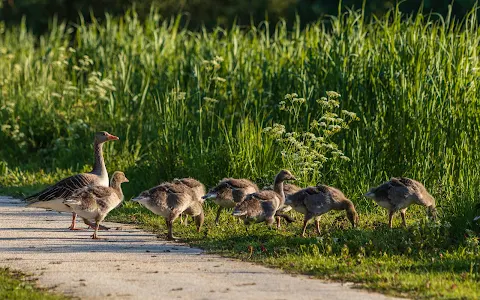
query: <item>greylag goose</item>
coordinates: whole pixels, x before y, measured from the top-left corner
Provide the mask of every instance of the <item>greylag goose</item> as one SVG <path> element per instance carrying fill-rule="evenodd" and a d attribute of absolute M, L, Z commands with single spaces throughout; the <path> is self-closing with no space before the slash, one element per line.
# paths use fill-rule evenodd
<path fill-rule="evenodd" d="M 167 239 L 172 240 L 176 238 L 173 235 L 173 222 L 183 213 L 194 216 L 195 222 L 197 227 L 197 231 L 200 232 L 204 219 L 204 215 L 202 203 L 196 199 L 196 194 L 191 188 L 184 184 L 166 183 L 162 184 L 143 192 L 138 196 L 132 199 L 132 201 L 137 202 L 144 206 L 152 212 L 165 218 L 168 231 Z"/>
<path fill-rule="evenodd" d="M 302 233 L 303 238 L 305 235 L 307 224 L 310 219 L 315 218 L 315 226 L 318 234 L 320 234 L 320 229 L 319 222 L 320 216 L 331 210 L 346 210 L 347 216 L 353 227 L 357 225 L 359 220 L 358 215 L 352 202 L 348 199 L 345 196 L 341 191 L 333 187 L 322 185 L 319 185 L 303 189 L 287 197 L 286 204 L 291 206 L 296 211 L 304 214 L 304 221 Z"/>
<path fill-rule="evenodd" d="M 223 178 L 215 187 L 211 188 L 207 194 L 203 196 L 203 199 L 213 199 L 216 204 L 219 205 L 216 216 L 215 223 L 218 225 L 221 212 L 224 208 L 233 208 L 238 203 L 244 200 L 246 196 L 251 193 L 258 192 L 259 190 L 256 184 L 249 180 L 245 179 Z"/>
<path fill-rule="evenodd" d="M 72 209 L 77 214 L 86 220 L 95 220 L 95 230 L 92 236 L 93 239 L 98 239 L 97 234 L 100 224 L 111 210 L 119 206 L 123 200 L 124 196 L 122 191 L 121 184 L 125 182 L 129 182 L 124 173 L 117 170 L 112 176 L 109 187 L 91 185 L 77 190 L 73 194 L 63 201 L 63 203 Z"/>
<path fill-rule="evenodd" d="M 286 198 L 302 189 L 294 184 L 284 183 L 284 188 L 283 188 L 285 196 L 285 198 Z M 291 210 L 292 208 L 290 205 L 284 204 L 276 211 L 283 214 Z M 277 216 L 277 228 L 280 228 L 280 216 Z M 267 186 L 262 189 L 264 190 L 273 190 L 273 186 Z"/>
<path fill-rule="evenodd" d="M 28 202 L 27 206 L 54 210 L 60 212 L 72 212 L 72 222 L 69 228 L 71 231 L 76 229 L 75 225 L 76 215 L 70 207 L 66 206 L 62 201 L 72 195 L 74 191 L 89 185 L 96 185 L 108 187 L 109 183 L 108 175 L 103 156 L 103 143 L 107 141 L 118 140 L 119 138 L 104 131 L 95 133 L 94 144 L 94 149 L 95 163 L 91 172 L 78 174 L 64 179 L 38 193 L 24 199 Z M 84 219 L 86 224 L 93 228 L 94 224 Z"/>
<path fill-rule="evenodd" d="M 434 220 L 436 217 L 436 212 L 435 199 L 429 194 L 424 185 L 419 182 L 409 178 L 403 177 L 391 178 L 390 181 L 386 182 L 375 188 L 371 188 L 364 196 L 373 199 L 379 206 L 386 208 L 389 212 L 389 227 L 392 228 L 393 214 L 397 211 L 401 211 L 402 222 L 403 226 L 406 226 L 406 211 L 408 206 L 412 204 L 417 204 L 427 207 Z"/>
<path fill-rule="evenodd" d="M 178 184 L 183 184 L 192 189 L 195 195 L 196 200 L 202 203 L 203 204 L 204 200 L 201 196 L 205 195 L 205 187 L 202 183 L 195 179 L 188 177 L 189 178 L 175 179 L 174 178 L 173 183 Z M 180 216 L 180 220 L 184 225 L 188 225 L 188 218 L 187 216 L 184 220 L 183 217 L 183 212 Z"/>
<path fill-rule="evenodd" d="M 287 170 L 281 170 L 276 176 L 274 182 L 273 190 L 264 190 L 246 195 L 245 200 L 244 200 L 236 205 L 233 212 L 233 215 L 243 220 L 245 225 L 253 223 L 257 223 L 265 221 L 266 225 L 271 225 L 274 221 L 274 217 L 284 217 L 289 223 L 294 220 L 278 211 L 285 203 L 284 181 L 289 180 L 295 180 L 295 177 Z"/>

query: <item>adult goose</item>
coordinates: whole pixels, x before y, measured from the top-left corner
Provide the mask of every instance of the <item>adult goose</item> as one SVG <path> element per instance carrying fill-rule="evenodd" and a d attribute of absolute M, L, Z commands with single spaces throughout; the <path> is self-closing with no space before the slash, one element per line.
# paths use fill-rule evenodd
<path fill-rule="evenodd" d="M 396 177 L 390 179 L 390 181 L 384 183 L 377 187 L 371 189 L 363 196 L 373 199 L 379 206 L 386 208 L 389 212 L 389 227 L 392 228 L 393 214 L 397 211 L 401 211 L 402 222 L 403 226 L 406 226 L 406 211 L 408 206 L 412 204 L 417 204 L 427 207 L 433 219 L 436 219 L 436 210 L 435 199 L 429 194 L 424 185 L 417 181 L 406 177 L 402 177 L 394 178 Z"/>
<path fill-rule="evenodd" d="M 259 192 L 258 186 L 250 180 L 246 179 L 224 178 L 215 187 L 211 188 L 207 194 L 203 196 L 203 199 L 213 199 L 216 204 L 219 205 L 216 216 L 215 222 L 218 226 L 221 212 L 224 208 L 233 208 L 238 203 L 244 200 L 247 195 L 251 193 Z"/>
<path fill-rule="evenodd" d="M 302 233 L 302 237 L 305 236 L 307 224 L 310 219 L 315 218 L 315 226 L 318 234 L 320 234 L 320 229 L 319 222 L 320 216 L 332 210 L 345 210 L 348 218 L 354 228 L 358 223 L 358 215 L 352 202 L 348 199 L 345 196 L 339 189 L 324 185 L 318 185 L 316 186 L 303 189 L 287 197 L 285 204 L 290 206 L 298 212 L 304 214 L 304 221 Z"/>
<path fill-rule="evenodd" d="M 171 183 L 164 183 L 143 192 L 138 196 L 132 199 L 132 201 L 137 202 L 144 206 L 152 212 L 165 218 L 166 223 L 168 230 L 167 239 L 174 240 L 173 231 L 173 222 L 183 213 L 194 217 L 198 233 L 203 225 L 204 215 L 202 204 L 196 197 L 194 190 L 185 184 Z"/>
<path fill-rule="evenodd" d="M 63 203 L 64 200 L 73 194 L 73 192 L 89 185 L 96 185 L 108 187 L 109 181 L 107 170 L 105 166 L 103 155 L 103 144 L 108 141 L 120 139 L 116 136 L 112 135 L 105 131 L 95 133 L 94 144 L 94 149 L 95 163 L 91 172 L 78 174 L 64 179 L 38 193 L 24 199 L 28 202 L 27 206 L 54 210 L 60 212 L 72 212 L 72 222 L 69 228 L 71 230 L 76 230 L 75 224 L 76 214 L 72 209 Z M 84 220 L 86 224 L 91 227 L 96 226 L 88 220 Z"/>
<path fill-rule="evenodd" d="M 81 189 L 77 189 L 73 194 L 63 201 L 63 203 L 72 209 L 77 214 L 86 220 L 95 220 L 95 230 L 92 236 L 93 239 L 98 239 L 97 234 L 100 224 L 111 210 L 119 206 L 123 200 L 124 196 L 120 185 L 125 182 L 129 182 L 124 173 L 117 170 L 112 176 L 109 187 L 90 185 Z"/>
<path fill-rule="evenodd" d="M 296 180 L 294 176 L 287 170 L 281 170 L 276 176 L 274 181 L 273 190 L 263 190 L 253 193 L 247 195 L 244 200 L 236 205 L 233 212 L 233 215 L 242 219 L 246 225 L 253 223 L 257 223 L 265 221 L 266 225 L 271 225 L 274 221 L 274 217 L 284 217 L 289 223 L 294 220 L 278 211 L 285 204 L 284 181 L 289 180 Z"/>

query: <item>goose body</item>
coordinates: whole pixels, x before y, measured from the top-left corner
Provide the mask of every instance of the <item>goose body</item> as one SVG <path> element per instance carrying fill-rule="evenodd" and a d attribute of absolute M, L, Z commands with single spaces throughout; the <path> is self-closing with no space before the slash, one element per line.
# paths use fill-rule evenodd
<path fill-rule="evenodd" d="M 64 205 L 71 207 L 72 211 L 79 215 L 83 218 L 89 220 L 95 220 L 95 232 L 91 238 L 97 239 L 97 232 L 100 224 L 111 210 L 119 206 L 124 197 L 121 187 L 121 183 L 128 182 L 128 180 L 123 172 L 118 171 L 113 174 L 111 182 L 109 187 L 92 185 L 76 190 L 73 194 L 63 201 Z"/>
<path fill-rule="evenodd" d="M 295 180 L 295 178 L 288 170 L 282 170 L 276 175 L 273 190 L 264 190 L 246 195 L 245 199 L 236 205 L 232 214 L 242 219 L 246 225 L 253 223 L 264 222 L 268 225 L 271 225 L 274 221 L 274 216 L 278 217 L 277 224 L 277 228 L 279 225 L 279 218 L 283 217 L 289 221 L 293 221 L 287 216 L 282 214 L 278 210 L 285 204 L 284 181 L 289 180 Z"/>
<path fill-rule="evenodd" d="M 220 216 L 221 211 L 225 208 L 233 208 L 238 203 L 244 200 L 247 195 L 251 193 L 259 192 L 258 186 L 250 180 L 246 179 L 224 178 L 203 197 L 203 199 L 212 199 L 219 206 L 216 217 L 215 223 L 218 224 Z"/>
<path fill-rule="evenodd" d="M 71 176 L 64 179 L 38 193 L 25 198 L 27 202 L 27 207 L 32 207 L 49 209 L 61 212 L 73 212 L 71 207 L 64 204 L 63 201 L 72 195 L 75 191 L 90 185 L 101 186 L 108 187 L 109 183 L 108 178 L 108 174 L 105 165 L 103 155 L 103 143 L 110 140 L 117 140 L 119 138 L 106 132 L 98 132 L 95 136 L 94 143 L 95 159 L 95 163 L 92 171 L 87 173 L 83 173 Z M 76 229 L 75 224 L 76 214 L 73 213 L 72 222 L 70 229 L 72 230 Z M 92 223 L 85 222 L 89 225 L 92 226 Z"/>
<path fill-rule="evenodd" d="M 197 227 L 197 231 L 200 231 L 202 225 L 204 220 L 204 216 L 202 202 L 198 200 L 194 189 L 185 184 L 177 183 L 164 183 L 143 192 L 132 200 L 141 204 L 154 213 L 165 218 L 168 230 L 167 239 L 174 239 L 173 234 L 173 222 L 183 213 L 193 216 Z"/>
<path fill-rule="evenodd" d="M 288 196 L 286 200 L 286 204 L 291 206 L 296 211 L 304 215 L 304 224 L 302 234 L 303 237 L 305 235 L 307 224 L 310 219 L 315 218 L 315 222 L 317 233 L 320 234 L 319 222 L 320 216 L 332 210 L 346 210 L 348 218 L 354 228 L 358 222 L 358 215 L 352 202 L 348 199 L 345 196 L 339 189 L 324 185 L 316 185 L 318 186 L 302 189 Z"/>
<path fill-rule="evenodd" d="M 283 188 L 285 196 L 286 199 L 288 196 L 293 194 L 302 189 L 294 184 L 284 183 L 284 188 Z M 284 213 L 289 211 L 293 208 L 291 206 L 284 203 L 278 210 L 280 212 Z M 263 190 L 273 190 L 273 187 L 271 186 L 266 186 L 268 187 L 264 187 Z"/>
<path fill-rule="evenodd" d="M 402 223 L 406 227 L 406 219 L 405 221 L 407 207 L 413 204 L 421 205 L 427 207 L 434 218 L 436 217 L 435 199 L 430 195 L 422 183 L 412 179 L 404 177 L 395 178 L 395 177 L 375 188 L 371 188 L 364 196 L 372 199 L 380 206 L 387 209 L 389 212 L 389 227 L 392 227 L 393 214 L 397 211 L 401 211 Z"/>

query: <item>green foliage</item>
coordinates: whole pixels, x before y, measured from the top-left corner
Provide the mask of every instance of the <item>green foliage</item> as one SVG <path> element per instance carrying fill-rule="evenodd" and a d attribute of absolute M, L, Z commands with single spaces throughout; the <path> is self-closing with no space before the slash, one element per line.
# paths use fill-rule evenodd
<path fill-rule="evenodd" d="M 269 230 L 265 224 L 252 225 L 247 234 L 242 223 L 238 222 L 229 213 L 222 214 L 219 227 L 214 225 L 214 221 L 216 208 L 207 203 L 205 226 L 201 233 L 197 233 L 193 221 L 186 227 L 177 221 L 174 225 L 174 232 L 192 245 L 199 246 L 212 252 L 273 266 L 295 273 L 302 273 L 325 279 L 359 283 L 361 287 L 372 289 L 393 295 L 417 298 L 450 298 L 476 299 L 479 295 L 478 288 L 480 267 L 479 238 L 474 233 L 456 246 L 448 235 L 451 225 L 446 222 L 431 223 L 425 218 L 417 220 L 407 219 L 408 227 L 388 229 L 386 215 L 370 214 L 361 220 L 359 228 L 352 229 L 344 213 L 332 212 L 323 216 L 321 222 L 321 236 L 315 236 L 313 229 L 307 231 L 308 238 L 300 238 L 302 215 L 293 212 L 293 217 L 298 221 L 278 230 Z M 166 229 L 162 218 L 133 203 L 127 202 L 119 209 L 112 212 L 110 220 L 137 224 L 164 237 Z"/>

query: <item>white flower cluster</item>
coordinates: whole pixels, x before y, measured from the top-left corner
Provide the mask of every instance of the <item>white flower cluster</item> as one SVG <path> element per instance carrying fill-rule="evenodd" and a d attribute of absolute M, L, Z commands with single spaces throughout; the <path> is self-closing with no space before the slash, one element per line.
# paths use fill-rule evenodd
<path fill-rule="evenodd" d="M 355 113 L 344 110 L 339 111 L 340 104 L 339 99 L 342 95 L 333 91 L 328 91 L 326 96 L 316 101 L 320 106 L 320 113 L 310 121 L 309 126 L 305 131 L 288 131 L 285 125 L 276 123 L 269 127 L 264 128 L 263 132 L 273 138 L 274 138 L 281 148 L 281 157 L 292 170 L 299 174 L 312 174 L 319 171 L 326 162 L 338 160 L 345 161 L 349 161 L 349 158 L 337 147 L 339 146 L 331 141 L 331 137 L 342 130 L 348 128 L 349 123 L 358 119 Z M 293 127 L 304 122 L 302 110 L 306 112 L 303 106 L 306 102 L 306 98 L 300 98 L 297 94 L 293 93 L 285 96 L 283 100 L 279 102 L 279 109 L 290 113 Z"/>

